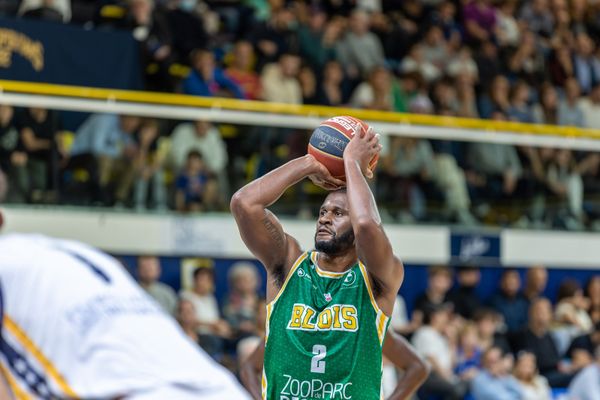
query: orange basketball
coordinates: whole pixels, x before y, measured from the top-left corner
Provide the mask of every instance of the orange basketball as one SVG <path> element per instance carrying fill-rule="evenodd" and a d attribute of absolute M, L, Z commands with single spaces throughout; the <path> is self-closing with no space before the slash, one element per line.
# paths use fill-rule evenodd
<path fill-rule="evenodd" d="M 369 126 L 359 119 L 348 116 L 335 116 L 321 123 L 313 132 L 310 138 L 308 149 L 308 153 L 312 155 L 328 169 L 332 176 L 345 181 L 345 170 L 343 160 L 343 153 L 346 146 L 356 132 L 360 132 L 365 135 L 368 130 Z M 369 165 L 370 170 L 374 170 L 378 161 L 379 155 L 374 156 Z"/>

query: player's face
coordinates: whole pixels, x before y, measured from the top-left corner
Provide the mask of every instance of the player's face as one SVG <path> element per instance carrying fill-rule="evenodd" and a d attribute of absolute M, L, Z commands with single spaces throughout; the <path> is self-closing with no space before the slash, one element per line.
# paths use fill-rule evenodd
<path fill-rule="evenodd" d="M 317 224 L 317 231 L 315 235 L 315 249 L 324 253 L 334 255 L 340 254 L 345 252 L 354 246 L 354 236 L 349 213 L 346 194 L 342 192 L 336 192 L 329 195 L 321 207 Z"/>

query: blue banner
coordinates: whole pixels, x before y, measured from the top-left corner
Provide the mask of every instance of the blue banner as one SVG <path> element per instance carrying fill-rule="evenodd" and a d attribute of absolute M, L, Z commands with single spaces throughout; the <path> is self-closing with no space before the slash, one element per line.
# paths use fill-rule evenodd
<path fill-rule="evenodd" d="M 493 265 L 500 265 L 500 239 L 498 235 L 476 234 L 469 233 L 465 234 L 452 232 L 451 237 L 451 263 L 454 264 Z"/>
<path fill-rule="evenodd" d="M 49 22 L 0 18 L 0 79 L 120 89 L 138 89 L 142 87 L 141 71 L 139 59 L 139 46 L 129 32 L 110 32 L 87 30 L 79 27 Z"/>

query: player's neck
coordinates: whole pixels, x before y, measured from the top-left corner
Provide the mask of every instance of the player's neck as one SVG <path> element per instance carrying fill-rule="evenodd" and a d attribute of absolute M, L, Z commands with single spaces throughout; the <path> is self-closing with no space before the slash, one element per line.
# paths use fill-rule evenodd
<path fill-rule="evenodd" d="M 331 272 L 343 272 L 347 270 L 353 266 L 358 261 L 357 256 L 355 252 L 348 252 L 343 254 L 335 255 L 330 255 L 322 252 L 318 252 L 317 258 L 318 266 L 323 270 Z"/>

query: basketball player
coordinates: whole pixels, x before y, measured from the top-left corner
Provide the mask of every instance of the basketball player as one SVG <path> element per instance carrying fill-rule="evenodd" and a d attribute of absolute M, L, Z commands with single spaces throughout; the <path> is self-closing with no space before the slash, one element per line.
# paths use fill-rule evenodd
<path fill-rule="evenodd" d="M 411 397 L 425 380 L 429 373 L 429 366 L 416 352 L 412 346 L 401 335 L 397 334 L 392 330 L 388 330 L 384 341 L 383 350 L 384 356 L 388 359 L 399 369 L 403 371 L 402 375 L 399 379 L 393 392 L 387 400 L 403 400 Z M 262 396 L 260 386 L 264 355 L 264 340 L 259 343 L 256 349 L 247 359 L 243 361 L 240 367 L 240 377 L 246 388 L 255 400 L 260 400 Z"/>
<path fill-rule="evenodd" d="M 365 134 L 355 134 L 343 152 L 347 190 L 339 190 L 345 183 L 332 177 L 325 167 L 310 155 L 295 159 L 240 189 L 232 198 L 231 208 L 244 241 L 253 254 L 262 262 L 268 272 L 266 341 L 262 384 L 263 398 L 267 400 L 373 400 L 381 398 L 382 346 L 395 299 L 403 278 L 403 265 L 393 254 L 391 245 L 382 227 L 376 204 L 365 177 L 373 174 L 368 168 L 370 160 L 382 150 L 378 136 L 371 130 Z M 303 252 L 297 240 L 285 233 L 278 219 L 268 209 L 289 187 L 306 178 L 331 191 L 321 206 L 315 238 L 315 251 Z"/>
<path fill-rule="evenodd" d="M 0 236 L 0 385 L 5 382 L 16 400 L 39 399 L 201 400 L 245 400 L 249 398 L 229 373 L 216 364 L 182 333 L 175 321 L 162 312 L 158 305 L 143 292 L 118 261 L 92 247 L 73 241 L 59 240 L 37 235 L 6 234 Z M 0 400 L 10 399 L 6 393 L 0 393 Z M 3 180 L 0 173 L 0 193 Z"/>

